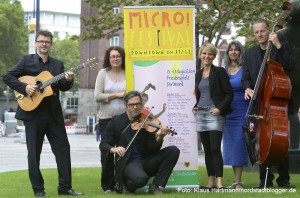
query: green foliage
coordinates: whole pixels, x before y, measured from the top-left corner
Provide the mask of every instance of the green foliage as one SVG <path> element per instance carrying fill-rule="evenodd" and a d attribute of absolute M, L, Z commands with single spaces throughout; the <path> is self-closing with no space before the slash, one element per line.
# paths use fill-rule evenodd
<path fill-rule="evenodd" d="M 24 12 L 20 2 L 16 1 L 13 3 L 10 2 L 10 0 L 1 0 L 0 5 L 0 39 L 1 37 L 0 46 L 0 76 L 2 76 L 13 66 L 19 61 L 21 56 L 27 52 L 28 40 L 28 31 L 25 25 L 24 20 Z M 0 96 L 4 92 L 2 91 L 6 89 L 6 85 L 3 83 L 1 78 L 0 85 Z"/>
<path fill-rule="evenodd" d="M 115 14 L 113 13 L 113 9 L 114 7 L 118 7 L 120 5 L 125 5 L 127 6 L 134 5 L 134 1 L 132 0 L 114 0 L 110 1 L 104 0 L 86 0 L 86 2 L 89 2 L 91 6 L 98 8 L 99 12 L 98 11 L 98 16 L 92 16 L 90 19 L 81 17 L 83 23 L 86 28 L 87 31 L 82 35 L 84 40 L 92 39 L 107 38 L 111 38 L 118 31 L 122 29 L 123 29 L 123 13 L 119 13 Z"/>
<path fill-rule="evenodd" d="M 300 184 L 300 178 L 299 174 L 291 174 L 291 182 L 297 186 L 297 189 L 289 190 L 275 187 L 269 191 L 262 192 L 254 191 L 253 193 L 251 187 L 257 185 L 259 181 L 259 177 L 258 172 L 243 172 L 243 177 L 245 192 L 200 192 L 194 191 L 194 188 L 190 188 L 190 192 L 179 191 L 175 190 L 167 190 L 164 195 L 160 196 L 167 198 L 179 197 L 192 198 L 221 198 L 238 198 L 242 197 L 246 198 L 259 197 L 270 197 L 291 198 L 298 197 L 300 194 L 299 188 Z M 73 168 L 72 171 L 73 188 L 77 191 L 85 193 L 84 197 L 90 198 L 103 197 L 117 198 L 124 197 L 129 197 L 129 195 L 122 195 L 114 193 L 106 194 L 103 191 L 100 186 L 100 182 L 101 168 Z M 0 197 L 7 198 L 29 198 L 33 197 L 33 194 L 29 180 L 27 170 L 23 170 L 21 171 L 16 171 L 0 173 L 0 186 L 1 184 L 0 193 Z M 45 182 L 45 191 L 51 198 L 62 197 L 57 195 L 57 169 L 41 169 Z M 224 186 L 228 186 L 232 184 L 234 176 L 231 168 L 224 168 L 224 173 L 223 182 Z M 200 167 L 200 184 L 205 186 L 207 179 L 205 167 Z M 138 198 L 153 197 L 146 194 L 142 191 L 139 191 L 133 196 Z M 250 190 L 247 193 L 246 190 Z"/>
<path fill-rule="evenodd" d="M 63 61 L 65 67 L 65 71 L 77 66 L 80 64 L 80 51 L 78 38 L 73 36 L 74 37 L 66 37 L 63 41 L 58 38 L 54 38 L 54 43 L 51 49 L 50 55 L 53 57 Z M 75 73 L 75 77 L 73 87 L 70 91 L 76 92 L 78 90 L 79 84 L 79 73 Z"/>
<path fill-rule="evenodd" d="M 222 34 L 226 28 L 226 23 L 232 21 L 239 30 L 237 36 L 245 36 L 247 37 L 252 36 L 252 28 L 251 24 L 259 18 L 266 18 L 274 21 L 278 13 L 282 12 L 281 7 L 283 0 L 263 0 L 259 1 L 255 0 L 205 0 L 205 5 L 201 4 L 199 0 L 140 0 L 138 5 L 145 6 L 162 6 L 166 5 L 170 6 L 177 5 L 194 5 L 197 11 L 196 16 L 196 35 L 198 38 L 198 33 L 203 36 L 200 45 L 206 41 L 213 42 L 213 44 L 217 46 L 222 38 Z M 123 13 L 113 14 L 113 7 L 123 5 L 129 5 L 133 6 L 135 1 L 127 0 L 112 1 L 100 0 L 85 0 L 93 7 L 97 7 L 99 10 L 98 16 L 94 16 L 90 19 L 86 18 L 82 18 L 83 23 L 87 31 L 83 33 L 83 39 L 86 40 L 91 39 L 110 38 L 119 30 L 123 29 Z M 255 44 L 252 41 L 250 45 Z"/>
<path fill-rule="evenodd" d="M 271 20 L 276 19 L 275 15 L 282 11 L 281 10 L 282 0 L 264 0 L 260 1 L 250 0 L 243 0 L 239 1 L 229 0 L 226 1 L 222 0 L 212 0 L 210 1 L 204 1 L 208 4 L 199 6 L 199 11 L 196 18 L 197 24 L 199 24 L 199 33 L 204 36 L 203 40 L 200 42 L 202 43 L 206 41 L 213 42 L 217 46 L 220 40 L 228 22 L 231 22 L 239 29 L 236 36 L 232 38 L 239 36 L 243 36 L 247 37 L 252 36 L 252 28 L 251 24 L 255 21 L 260 18 L 271 19 Z"/>

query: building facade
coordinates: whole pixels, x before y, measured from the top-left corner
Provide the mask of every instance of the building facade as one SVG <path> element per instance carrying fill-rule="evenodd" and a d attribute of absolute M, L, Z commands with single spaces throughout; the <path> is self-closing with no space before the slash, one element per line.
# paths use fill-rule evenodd
<path fill-rule="evenodd" d="M 50 0 L 52 1 L 46 0 L 40 0 L 40 21 L 41 29 L 50 30 L 54 35 L 58 36 L 63 39 L 68 35 L 80 35 L 80 16 L 81 0 Z M 24 20 L 25 24 L 28 24 L 36 18 L 36 6 L 37 0 L 19 0 L 21 3 L 24 10 L 24 14 L 25 16 Z"/>
<path fill-rule="evenodd" d="M 89 40 L 81 42 L 80 47 L 80 55 L 81 63 L 91 58 L 95 57 L 99 59 L 99 63 L 96 67 L 88 68 L 80 71 L 80 79 L 79 94 L 78 119 L 78 123 L 83 124 L 87 122 L 86 118 L 90 116 L 96 116 L 99 110 L 98 106 L 94 98 L 94 91 L 96 79 L 99 70 L 103 68 L 103 59 L 105 51 L 111 46 L 119 46 L 124 47 L 124 35 L 123 30 L 121 30 L 113 36 L 115 37 L 108 40 L 107 39 Z M 81 10 L 81 16 L 85 18 L 89 18 L 93 16 L 97 16 L 98 12 L 97 8 L 91 7 L 89 3 L 82 1 Z M 115 14 L 120 12 L 122 8 L 116 7 L 113 9 Z M 85 25 L 81 24 L 81 32 L 86 31 Z"/>
<path fill-rule="evenodd" d="M 80 35 L 80 24 L 81 4 L 81 0 L 50 0 L 39 0 L 40 4 L 40 29 L 51 31 L 53 35 L 58 37 L 62 39 L 69 35 Z M 66 92 L 61 94 L 61 102 L 65 120 L 65 125 L 75 125 L 79 122 L 77 121 L 78 115 L 78 106 L 79 94 L 71 92 Z M 21 3 L 24 10 L 24 21 L 29 27 L 31 23 L 35 23 L 36 18 L 37 14 L 36 9 L 37 0 L 19 0 Z M 29 53 L 34 53 L 35 48 L 34 43 L 35 36 L 34 35 L 29 35 Z M 30 43 L 30 38 L 34 40 Z"/>

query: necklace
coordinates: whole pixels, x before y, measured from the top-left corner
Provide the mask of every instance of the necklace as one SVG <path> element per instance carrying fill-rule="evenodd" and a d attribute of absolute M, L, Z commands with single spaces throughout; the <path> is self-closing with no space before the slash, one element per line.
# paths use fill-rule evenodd
<path fill-rule="evenodd" d="M 203 78 L 207 78 L 209 75 L 210 71 L 210 67 L 204 67 L 203 69 L 203 73 L 202 74 Z"/>
<path fill-rule="evenodd" d="M 230 75 L 234 75 L 235 74 L 240 70 L 240 66 L 236 66 L 232 67 L 234 66 L 229 66 L 228 68 L 228 72 Z"/>
<path fill-rule="evenodd" d="M 120 82 L 124 80 L 125 79 L 125 75 L 124 71 L 120 70 L 121 71 L 116 71 L 110 70 L 108 74 L 109 74 L 109 75 L 112 80 L 112 81 L 116 82 Z"/>

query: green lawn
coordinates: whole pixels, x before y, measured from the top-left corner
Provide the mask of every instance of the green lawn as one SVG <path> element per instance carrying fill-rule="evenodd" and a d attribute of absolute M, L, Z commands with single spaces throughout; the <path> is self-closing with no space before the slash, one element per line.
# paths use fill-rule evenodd
<path fill-rule="evenodd" d="M 291 192 L 275 186 L 272 190 L 274 192 L 225 192 L 221 193 L 215 192 L 204 193 L 196 192 L 192 189 L 184 189 L 179 192 L 175 190 L 168 190 L 163 197 L 187 197 L 185 198 L 202 197 L 216 198 L 223 197 L 234 197 L 243 198 L 256 196 L 257 197 L 299 197 L 300 195 L 300 174 L 291 174 L 291 182 L 298 187 Z M 85 193 L 84 197 L 88 198 L 99 197 L 127 197 L 130 195 L 122 195 L 113 193 L 111 194 L 104 194 L 100 186 L 100 168 L 72 168 L 73 184 L 73 188 L 77 191 Z M 34 197 L 31 188 L 28 176 L 27 170 L 20 171 L 16 171 L 3 173 L 0 173 L 0 198 L 19 198 Z M 45 182 L 46 193 L 51 197 L 61 197 L 57 195 L 57 174 L 56 169 L 43 169 L 42 172 Z M 258 172 L 245 172 L 243 175 L 243 180 L 245 184 L 245 190 L 252 191 L 251 187 L 258 184 Z M 224 180 L 223 185 L 228 186 L 232 183 L 233 179 L 232 168 L 224 168 Z M 201 184 L 205 185 L 207 180 L 205 168 L 201 166 L 200 171 Z M 151 196 L 140 191 L 134 197 L 140 197 Z M 185 191 L 191 191 L 189 192 L 183 192 Z"/>

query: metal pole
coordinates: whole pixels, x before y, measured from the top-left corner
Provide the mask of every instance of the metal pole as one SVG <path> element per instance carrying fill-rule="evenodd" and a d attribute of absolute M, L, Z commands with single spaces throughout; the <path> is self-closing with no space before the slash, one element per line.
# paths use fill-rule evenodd
<path fill-rule="evenodd" d="M 37 35 L 37 34 L 40 30 L 40 0 L 36 0 L 36 28 L 35 35 Z M 35 54 L 37 54 L 37 50 L 35 47 Z"/>
<path fill-rule="evenodd" d="M 9 105 L 9 97 L 10 95 L 9 90 L 9 86 L 7 86 L 7 95 L 6 93 L 7 101 L 7 109 Z"/>
<path fill-rule="evenodd" d="M 87 78 L 87 87 L 89 90 L 90 86 L 90 67 L 88 67 Z M 88 3 L 88 17 L 90 21 L 91 18 L 91 6 L 89 1 Z M 88 44 L 87 42 L 88 46 L 88 59 L 90 59 L 90 42 L 91 42 L 89 38 L 88 40 Z M 89 25 L 90 30 L 91 29 L 91 25 Z"/>
<path fill-rule="evenodd" d="M 34 19 L 36 14 L 35 9 L 36 11 L 35 6 L 35 0 L 33 0 L 33 17 Z"/>
<path fill-rule="evenodd" d="M 36 32 L 37 34 L 40 30 L 40 0 L 35 0 L 37 1 L 36 4 Z"/>

